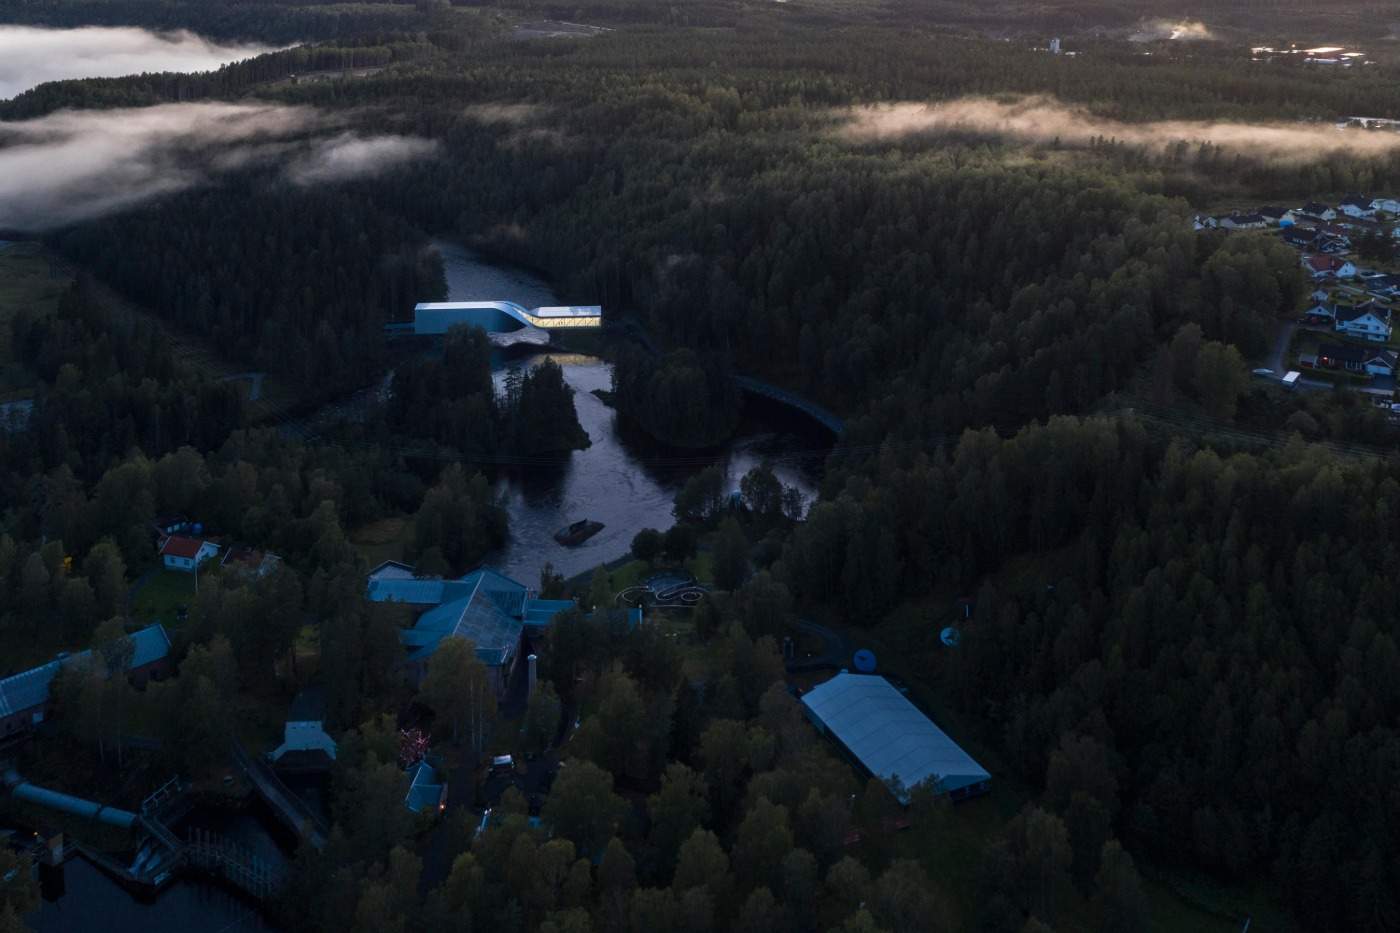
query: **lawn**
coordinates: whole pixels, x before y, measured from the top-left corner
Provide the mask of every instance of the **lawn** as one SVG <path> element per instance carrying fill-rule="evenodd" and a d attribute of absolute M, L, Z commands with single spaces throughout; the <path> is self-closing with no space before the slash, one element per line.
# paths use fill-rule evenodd
<path fill-rule="evenodd" d="M 143 623 L 160 622 L 169 627 L 178 623 L 178 608 L 184 606 L 193 614 L 195 601 L 195 575 L 162 568 L 154 571 L 138 589 L 132 602 L 132 616 Z M 202 575 L 209 575 L 206 569 Z"/>
<path fill-rule="evenodd" d="M 406 519 L 398 517 L 390 517 L 373 522 L 355 529 L 350 536 L 350 541 L 363 556 L 371 567 L 377 566 L 386 560 L 402 560 L 402 542 Z"/>

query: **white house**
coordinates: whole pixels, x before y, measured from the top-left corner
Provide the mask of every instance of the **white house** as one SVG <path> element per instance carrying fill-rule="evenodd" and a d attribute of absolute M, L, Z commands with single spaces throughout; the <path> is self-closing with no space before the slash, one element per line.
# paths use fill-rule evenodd
<path fill-rule="evenodd" d="M 1376 211 L 1379 211 L 1394 215 L 1395 214 L 1400 214 L 1400 200 L 1391 197 L 1373 199 L 1371 207 Z"/>
<path fill-rule="evenodd" d="M 1306 322 L 1315 325 L 1325 325 L 1334 322 L 1335 308 L 1324 300 L 1312 304 L 1305 313 Z"/>
<path fill-rule="evenodd" d="M 1391 334 L 1391 311 L 1373 301 L 1354 307 L 1337 307 L 1335 314 L 1335 328 L 1337 332 L 1377 342 L 1386 342 Z"/>
<path fill-rule="evenodd" d="M 218 545 L 205 539 L 188 537 L 183 535 L 171 535 L 165 540 L 160 549 L 163 565 L 169 569 L 193 573 L 198 564 L 217 555 L 219 550 Z"/>
<path fill-rule="evenodd" d="M 1339 206 L 1342 213 L 1355 218 L 1367 218 L 1373 216 L 1376 212 L 1371 199 L 1356 195 L 1351 195 L 1341 201 Z"/>
<path fill-rule="evenodd" d="M 1372 354 L 1365 364 L 1366 371 L 1372 375 L 1387 376 L 1395 376 L 1397 368 L 1397 362 L 1400 358 L 1400 354 L 1393 350 L 1381 350 Z"/>
<path fill-rule="evenodd" d="M 337 756 L 337 743 L 323 730 L 324 704 L 319 692 L 309 689 L 297 694 L 285 723 L 283 743 L 268 756 L 281 768 L 292 770 L 315 770 L 327 767 Z"/>
<path fill-rule="evenodd" d="M 1230 215 L 1220 221 L 1220 226 L 1227 229 L 1260 229 L 1268 226 L 1268 220 L 1260 213 Z"/>
<path fill-rule="evenodd" d="M 1327 221 L 1335 220 L 1337 214 L 1336 210 L 1327 205 L 1317 202 L 1311 202 L 1300 208 L 1300 213 Z"/>
<path fill-rule="evenodd" d="M 1293 210 L 1272 206 L 1266 206 L 1259 209 L 1257 213 L 1270 223 L 1277 226 L 1291 225 L 1297 222 Z"/>

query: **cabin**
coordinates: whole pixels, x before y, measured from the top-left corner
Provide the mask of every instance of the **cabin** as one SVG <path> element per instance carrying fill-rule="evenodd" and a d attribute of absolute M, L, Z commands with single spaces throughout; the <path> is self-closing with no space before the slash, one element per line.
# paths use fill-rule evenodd
<path fill-rule="evenodd" d="M 218 545 L 206 539 L 177 534 L 172 534 L 161 544 L 159 552 L 164 567 L 171 570 L 192 573 L 196 570 L 199 564 L 217 555 L 219 551 Z"/>
<path fill-rule="evenodd" d="M 337 744 L 324 729 L 324 701 L 321 692 L 314 688 L 308 688 L 297 694 L 292 703 L 284 727 L 284 741 L 268 756 L 278 771 L 307 772 L 327 771 L 336 758 Z"/>
<path fill-rule="evenodd" d="M 426 760 L 419 760 L 408 767 L 409 786 L 404 799 L 404 807 L 415 814 L 427 812 L 432 813 L 440 812 L 446 808 L 449 786 Z"/>
<path fill-rule="evenodd" d="M 1305 323 L 1315 326 L 1332 326 L 1335 319 L 1335 307 L 1324 301 L 1311 305 L 1305 313 Z"/>
<path fill-rule="evenodd" d="M 1365 365 L 1365 371 L 1369 374 L 1376 376 L 1389 377 L 1395 376 L 1400 362 L 1400 354 L 1393 350 L 1378 350 L 1370 353 Z"/>

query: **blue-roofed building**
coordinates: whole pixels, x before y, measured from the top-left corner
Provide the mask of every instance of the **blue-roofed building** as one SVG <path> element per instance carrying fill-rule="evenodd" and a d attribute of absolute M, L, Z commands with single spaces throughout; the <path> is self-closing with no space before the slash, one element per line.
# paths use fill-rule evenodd
<path fill-rule="evenodd" d="M 526 599 L 524 606 L 524 612 L 523 621 L 528 630 L 542 631 L 548 627 L 559 613 L 574 607 L 573 600 L 560 600 Z"/>
<path fill-rule="evenodd" d="M 422 681 L 428 660 L 445 637 L 454 636 L 472 641 L 479 659 L 491 670 L 498 690 L 503 692 L 519 655 L 523 633 L 540 634 L 559 613 L 574 606 L 571 600 L 536 600 L 523 584 L 483 566 L 457 579 L 414 576 L 411 566 L 388 561 L 369 573 L 366 596 L 372 601 L 402 603 L 426 608 L 413 627 L 400 633 L 412 679 Z"/>
<path fill-rule="evenodd" d="M 440 811 L 445 809 L 448 787 L 441 779 L 434 768 L 425 760 L 420 760 L 409 767 L 408 772 L 410 784 L 404 799 L 404 806 L 413 813 Z"/>
<path fill-rule="evenodd" d="M 882 780 L 907 803 L 907 789 L 927 781 L 954 800 L 987 792 L 991 775 L 891 684 L 884 677 L 843 672 L 810 690 L 800 698 L 808 717 L 821 732 L 831 734 L 868 772 Z"/>
<path fill-rule="evenodd" d="M 62 654 L 50 662 L 0 680 L 0 739 L 41 724 L 51 711 L 51 684 L 61 669 L 68 666 L 87 664 L 91 656 L 91 649 L 71 654 Z M 142 686 L 150 679 L 159 679 L 168 671 L 171 642 L 163 626 L 157 623 L 127 636 L 132 644 L 132 654 L 124 672 L 135 686 Z"/>

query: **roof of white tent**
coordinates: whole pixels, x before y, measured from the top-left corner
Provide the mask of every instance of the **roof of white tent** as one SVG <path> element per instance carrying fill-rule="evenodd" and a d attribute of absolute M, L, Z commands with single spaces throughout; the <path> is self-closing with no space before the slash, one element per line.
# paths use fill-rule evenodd
<path fill-rule="evenodd" d="M 813 715 L 847 747 L 871 773 L 888 782 L 897 777 L 906 789 L 930 778 L 937 778 L 940 791 L 950 792 L 989 780 L 991 775 L 882 676 L 842 673 L 806 693 L 801 699 Z"/>

